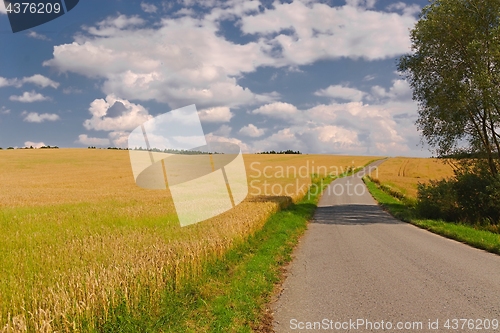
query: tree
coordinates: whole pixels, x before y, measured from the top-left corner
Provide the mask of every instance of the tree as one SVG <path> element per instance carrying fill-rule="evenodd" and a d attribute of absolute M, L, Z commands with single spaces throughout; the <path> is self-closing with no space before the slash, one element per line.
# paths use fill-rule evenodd
<path fill-rule="evenodd" d="M 419 20 L 410 34 L 413 53 L 402 56 L 398 63 L 398 68 L 405 76 L 413 90 L 413 99 L 418 102 L 418 113 L 417 126 L 425 139 L 436 152 L 440 156 L 458 153 L 464 150 L 474 153 L 481 153 L 486 158 L 489 170 L 492 175 L 497 175 L 499 171 L 500 145 L 500 0 L 434 0 L 423 9 Z"/>

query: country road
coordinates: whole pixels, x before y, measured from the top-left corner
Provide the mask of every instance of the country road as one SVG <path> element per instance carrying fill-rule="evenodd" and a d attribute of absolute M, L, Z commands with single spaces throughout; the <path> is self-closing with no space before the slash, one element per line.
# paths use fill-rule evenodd
<path fill-rule="evenodd" d="M 276 332 L 500 332 L 500 326 L 496 330 L 491 327 L 500 320 L 500 257 L 442 237 L 395 219 L 379 207 L 369 193 L 359 175 L 334 180 L 325 191 L 313 219 L 295 251 L 293 260 L 288 268 L 281 292 L 272 306 L 274 317 L 273 326 Z M 460 319 L 471 319 L 464 324 Z M 449 328 L 445 327 L 448 319 Z"/>

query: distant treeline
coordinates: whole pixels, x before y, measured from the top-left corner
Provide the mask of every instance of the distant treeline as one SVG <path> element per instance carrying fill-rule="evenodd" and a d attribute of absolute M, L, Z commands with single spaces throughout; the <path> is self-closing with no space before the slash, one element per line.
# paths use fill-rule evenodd
<path fill-rule="evenodd" d="M 260 154 L 303 154 L 299 151 L 297 151 L 289 150 L 281 151 L 277 152 L 273 150 L 269 151 L 268 151 L 257 153 Z"/>
<path fill-rule="evenodd" d="M 485 159 L 489 156 L 484 152 L 458 152 L 458 153 L 441 156 L 437 158 L 446 159 L 450 159 L 448 158 L 455 159 Z M 493 159 L 498 159 L 498 157 L 496 156 L 492 156 Z"/>
<path fill-rule="evenodd" d="M 135 147 L 134 149 L 130 148 L 119 148 L 115 147 L 101 148 L 96 148 L 95 146 L 91 146 L 87 148 L 90 149 L 98 149 L 119 150 L 128 150 L 157 152 L 161 153 L 176 154 L 190 155 L 211 154 L 221 154 L 223 153 L 213 152 L 207 152 L 188 150 L 167 149 L 163 149 L 163 150 L 157 148 L 153 148 L 149 149 L 140 147 L 139 148 Z"/>
<path fill-rule="evenodd" d="M 119 148 L 115 147 L 101 148 L 97 148 L 94 146 L 89 146 L 88 149 L 101 149 L 116 150 L 130 150 L 127 148 Z"/>
<path fill-rule="evenodd" d="M 137 147 L 133 150 L 147 151 L 164 153 L 173 154 L 193 155 L 206 154 L 211 154 L 213 153 L 208 152 L 197 151 L 189 150 L 166 149 L 161 150 L 157 148 L 145 149 L 141 147 L 137 148 Z M 218 153 L 214 153 L 213 154 L 217 154 Z"/>
<path fill-rule="evenodd" d="M 39 148 L 34 148 L 33 146 L 27 147 L 18 148 L 10 147 L 6 148 L 7 150 L 20 149 L 59 149 L 59 147 L 57 146 L 53 146 L 47 145 L 49 146 L 43 146 Z M 0 150 L 3 150 L 2 146 L 1 148 L 0 146 Z"/>

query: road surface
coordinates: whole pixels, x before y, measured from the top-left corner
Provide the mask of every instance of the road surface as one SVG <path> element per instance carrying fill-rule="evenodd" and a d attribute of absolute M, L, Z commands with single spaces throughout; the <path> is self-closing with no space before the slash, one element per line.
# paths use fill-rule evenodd
<path fill-rule="evenodd" d="M 272 306 L 274 317 L 273 326 L 276 332 L 492 332 L 500 332 L 500 326 L 495 330 L 491 327 L 500 321 L 500 257 L 442 237 L 395 219 L 381 209 L 370 195 L 359 176 L 363 174 L 364 169 L 361 174 L 335 180 L 325 191 L 312 221 L 294 253 L 294 259 L 288 268 L 281 292 Z M 466 324 L 461 319 L 470 319 Z"/>

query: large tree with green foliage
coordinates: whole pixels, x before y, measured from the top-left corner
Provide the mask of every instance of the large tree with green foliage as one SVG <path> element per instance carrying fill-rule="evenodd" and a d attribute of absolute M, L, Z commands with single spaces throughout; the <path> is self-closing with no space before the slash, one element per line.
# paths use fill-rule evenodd
<path fill-rule="evenodd" d="M 401 57 L 397 68 L 404 73 L 413 90 L 413 97 L 419 105 L 417 125 L 426 141 L 434 148 L 439 156 L 456 153 L 466 148 L 469 152 L 480 153 L 486 157 L 488 168 L 492 175 L 497 175 L 499 171 L 500 145 L 500 0 L 434 0 L 423 9 L 419 20 L 411 32 L 412 53 Z"/>

